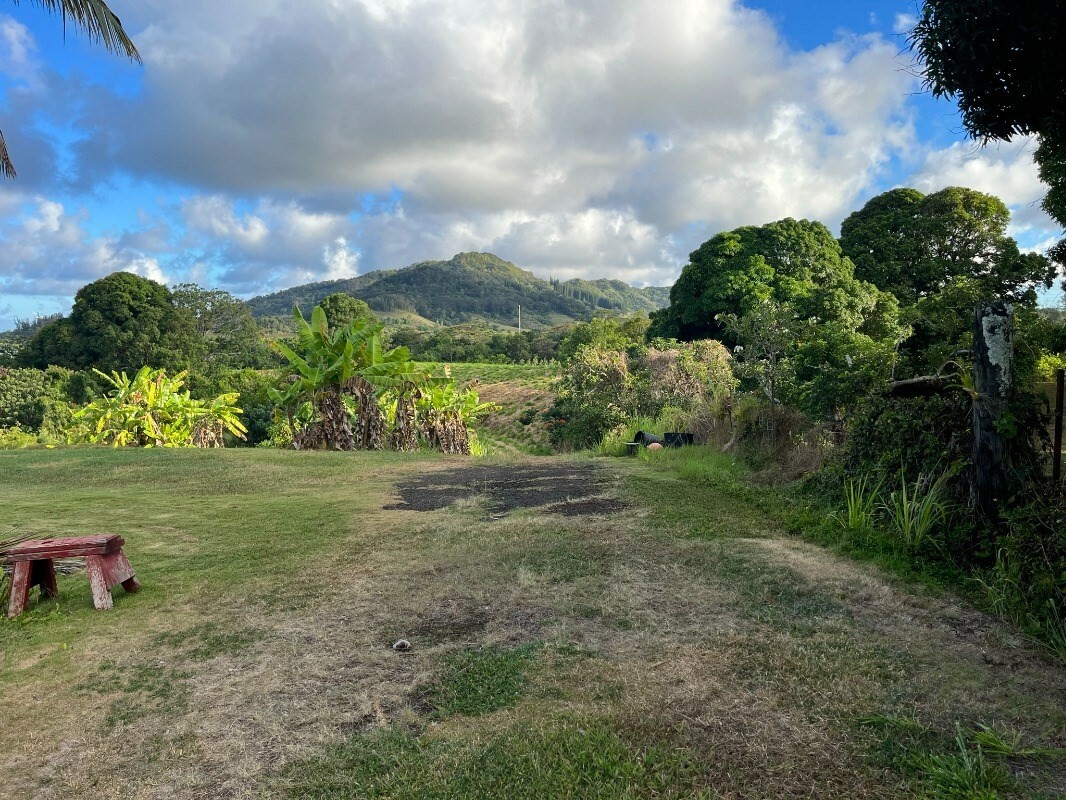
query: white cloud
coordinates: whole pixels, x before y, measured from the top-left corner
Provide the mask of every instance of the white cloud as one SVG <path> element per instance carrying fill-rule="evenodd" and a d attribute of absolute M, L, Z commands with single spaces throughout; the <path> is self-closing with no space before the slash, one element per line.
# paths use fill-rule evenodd
<path fill-rule="evenodd" d="M 30 88 L 38 88 L 40 63 L 37 54 L 36 43 L 28 28 L 9 16 L 0 14 L 0 72 L 9 80 L 14 80 Z"/>
<path fill-rule="evenodd" d="M 893 32 L 897 34 L 909 34 L 918 22 L 918 18 L 914 15 L 909 13 L 896 13 L 893 24 Z"/>
<path fill-rule="evenodd" d="M 87 227 L 88 215 L 84 210 L 70 212 L 61 203 L 38 197 L 34 202 L 4 219 L 0 226 L 0 294 L 9 297 L 21 295 L 52 297 L 70 297 L 85 284 L 116 271 L 128 271 L 162 282 L 169 280 L 156 257 L 129 247 L 121 238 L 105 235 L 92 235 Z"/>
<path fill-rule="evenodd" d="M 448 212 L 581 213 L 591 207 L 633 208 L 646 221 L 669 228 L 700 220 L 716 226 L 793 214 L 839 214 L 890 155 L 908 144 L 911 134 L 904 102 L 915 80 L 901 68 L 898 46 L 876 37 L 850 38 L 807 53 L 790 53 L 768 17 L 727 0 L 698 0 L 568 3 L 517 0 L 488 6 L 475 0 L 413 0 L 404 4 L 310 0 L 301 6 L 300 25 L 292 25 L 290 5 L 274 0 L 190 1 L 179 6 L 152 0 L 137 12 L 148 26 L 137 38 L 147 63 L 143 99 L 102 102 L 90 112 L 103 134 L 84 143 L 85 152 L 108 153 L 114 166 L 231 194 L 404 193 L 410 214 Z M 665 146 L 649 149 L 633 145 L 649 134 Z M 105 125 L 118 113 L 126 124 Z"/>
<path fill-rule="evenodd" d="M 115 173 L 181 185 L 187 198 L 151 223 L 139 223 L 105 241 L 114 252 L 150 259 L 172 279 L 210 280 L 239 294 L 259 293 L 297 282 L 344 276 L 474 249 L 491 250 L 541 274 L 621 277 L 639 283 L 670 283 L 692 249 L 715 231 L 789 216 L 816 218 L 833 225 L 876 185 L 887 164 L 915 148 L 908 96 L 916 84 L 896 43 L 877 36 L 845 36 L 810 51 L 791 51 L 768 15 L 730 0 L 587 0 L 512 0 L 489 4 L 476 0 L 304 0 L 297 12 L 283 0 L 144 0 L 125 9 L 124 19 L 146 60 L 142 89 L 122 96 L 87 86 L 92 102 L 71 104 L 85 138 L 77 146 L 81 184 L 91 188 Z M 53 224 L 66 226 L 68 262 L 86 247 L 84 221 L 64 211 Z"/>
<path fill-rule="evenodd" d="M 1035 141 L 1028 137 L 981 147 L 972 142 L 958 142 L 945 149 L 930 151 L 909 184 L 927 194 L 949 186 L 963 186 L 993 195 L 1001 199 L 1012 210 L 1012 222 L 1009 231 L 1024 246 L 1032 247 L 1037 242 L 1055 237 L 1061 229 L 1040 206 L 1048 188 L 1041 181 L 1033 156 Z"/>
<path fill-rule="evenodd" d="M 326 268 L 324 279 L 330 280 L 356 277 L 358 273 L 359 253 L 351 249 L 346 238 L 340 235 L 332 243 L 325 245 L 322 249 L 322 261 Z"/>

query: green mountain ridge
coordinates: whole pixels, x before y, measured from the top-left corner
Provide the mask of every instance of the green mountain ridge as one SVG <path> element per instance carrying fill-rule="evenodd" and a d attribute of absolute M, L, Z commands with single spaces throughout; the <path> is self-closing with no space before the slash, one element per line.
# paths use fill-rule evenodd
<path fill-rule="evenodd" d="M 295 305 L 305 313 L 330 294 L 343 292 L 364 300 L 374 311 L 393 314 L 408 312 L 446 325 L 477 321 L 512 326 L 517 324 L 518 306 L 522 308 L 523 327 L 537 327 L 590 318 L 597 310 L 616 310 L 624 312 L 651 311 L 669 304 L 669 287 L 636 288 L 617 280 L 544 280 L 490 253 L 460 253 L 446 261 L 424 261 L 399 269 L 373 271 L 354 278 L 305 284 L 247 300 L 254 316 L 288 316 Z"/>

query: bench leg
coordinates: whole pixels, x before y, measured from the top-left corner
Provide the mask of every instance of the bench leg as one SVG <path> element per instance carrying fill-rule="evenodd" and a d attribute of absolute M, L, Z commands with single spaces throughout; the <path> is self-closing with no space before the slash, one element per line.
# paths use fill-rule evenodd
<path fill-rule="evenodd" d="M 89 555 L 85 557 L 86 570 L 92 593 L 95 608 L 99 610 L 108 610 L 113 608 L 113 600 L 105 574 L 105 569 L 100 556 Z"/>
<path fill-rule="evenodd" d="M 52 559 L 43 559 L 31 562 L 32 566 L 30 586 L 36 585 L 40 586 L 41 595 L 53 598 L 58 597 L 58 592 L 55 568 L 54 563 Z"/>
<path fill-rule="evenodd" d="M 30 586 L 30 578 L 32 571 L 32 562 L 23 561 L 15 563 L 12 576 L 8 617 L 13 618 L 23 613 L 27 605 Z"/>
<path fill-rule="evenodd" d="M 134 570 L 124 553 L 120 550 L 114 553 L 104 555 L 100 557 L 104 572 L 106 583 L 109 588 L 121 584 L 127 592 L 135 592 L 139 587 L 139 583 L 136 579 Z"/>

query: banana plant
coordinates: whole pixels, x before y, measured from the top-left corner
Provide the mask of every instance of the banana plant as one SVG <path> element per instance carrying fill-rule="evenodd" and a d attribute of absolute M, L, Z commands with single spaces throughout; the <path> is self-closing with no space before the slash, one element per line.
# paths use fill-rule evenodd
<path fill-rule="evenodd" d="M 243 410 L 237 407 L 238 393 L 224 394 L 210 401 L 193 400 L 187 390 L 183 390 L 186 371 L 169 378 L 164 370 L 144 366 L 131 378 L 124 372 L 104 373 L 95 369 L 96 374 L 113 388 L 112 392 L 91 402 L 72 415 L 77 425 L 70 433 L 70 441 L 109 444 L 114 446 L 221 447 L 225 430 L 242 440 L 247 430 L 239 418 Z"/>
<path fill-rule="evenodd" d="M 323 443 L 327 448 L 343 450 L 382 448 L 386 444 L 387 421 L 382 409 L 382 400 L 392 399 L 406 409 L 420 390 L 437 380 L 411 360 L 409 351 L 403 347 L 385 350 L 381 343 L 382 324 L 359 319 L 331 330 L 322 307 L 314 307 L 309 323 L 298 308 L 293 310 L 297 331 L 295 347 L 279 340 L 274 346 L 290 363 L 295 370 L 288 387 L 283 391 L 272 390 L 271 398 L 289 414 L 303 402 L 310 401 L 319 415 L 316 431 L 306 431 L 307 440 Z M 356 402 L 355 428 L 344 402 L 346 396 Z M 406 411 L 392 418 L 408 419 Z"/>
<path fill-rule="evenodd" d="M 471 388 L 459 388 L 450 381 L 435 384 L 424 389 L 416 402 L 416 410 L 420 433 L 432 448 L 447 453 L 470 455 L 469 426 L 478 416 L 499 409 L 495 403 L 482 403 L 476 391 Z"/>

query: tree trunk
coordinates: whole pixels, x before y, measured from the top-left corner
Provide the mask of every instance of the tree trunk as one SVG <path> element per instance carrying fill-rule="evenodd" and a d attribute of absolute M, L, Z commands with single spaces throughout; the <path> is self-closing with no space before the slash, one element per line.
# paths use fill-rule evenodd
<path fill-rule="evenodd" d="M 415 398 L 403 394 L 396 402 L 395 420 L 392 431 L 389 436 L 390 446 L 393 450 L 402 451 L 413 451 L 418 449 L 418 441 L 415 408 Z"/>
<path fill-rule="evenodd" d="M 317 404 L 327 448 L 345 451 L 355 450 L 356 443 L 347 411 L 340 393 L 331 389 L 322 392 Z"/>
<path fill-rule="evenodd" d="M 1000 509 L 1006 498 L 1007 484 L 1006 476 L 1010 461 L 1009 442 L 998 429 L 1005 415 L 1012 385 L 1013 349 L 1013 309 L 1008 303 L 998 301 L 977 307 L 975 318 L 973 357 L 975 400 L 973 406 L 973 473 L 972 494 L 976 509 L 985 520 L 994 525 L 1001 521 Z"/>
<path fill-rule="evenodd" d="M 386 426 L 384 417 L 378 404 L 376 388 L 362 377 L 354 377 L 345 386 L 345 390 L 356 400 L 358 408 L 358 417 L 356 425 L 355 448 L 370 450 L 379 450 L 383 448 L 383 439 Z"/>

